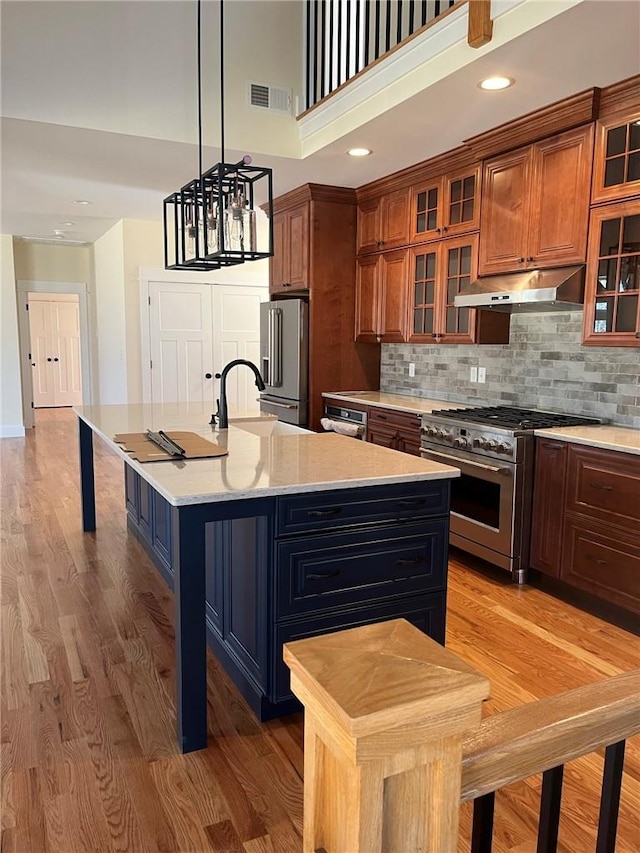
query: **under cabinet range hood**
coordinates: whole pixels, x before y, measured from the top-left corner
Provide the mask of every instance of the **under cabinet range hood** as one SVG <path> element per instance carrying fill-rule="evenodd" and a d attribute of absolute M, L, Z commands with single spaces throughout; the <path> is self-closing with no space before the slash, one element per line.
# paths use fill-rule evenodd
<path fill-rule="evenodd" d="M 584 298 L 585 266 L 581 265 L 568 267 L 539 270 L 530 270 L 506 274 L 480 277 L 468 286 L 464 287 L 454 300 L 456 307 L 487 308 L 504 312 L 516 313 L 582 309 Z"/>

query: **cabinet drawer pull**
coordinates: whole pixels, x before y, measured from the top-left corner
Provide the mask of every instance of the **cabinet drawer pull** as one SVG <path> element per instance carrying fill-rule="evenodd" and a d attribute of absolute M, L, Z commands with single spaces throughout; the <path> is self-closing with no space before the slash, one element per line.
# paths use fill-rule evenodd
<path fill-rule="evenodd" d="M 335 569 L 330 571 L 324 572 L 311 573 L 306 575 L 306 579 L 319 580 L 336 577 L 340 574 L 340 570 Z"/>
<path fill-rule="evenodd" d="M 417 556 L 412 558 L 406 559 L 400 559 L 395 561 L 395 565 L 399 567 L 416 565 L 425 562 L 425 558 L 422 556 Z"/>
<path fill-rule="evenodd" d="M 595 558 L 595 557 L 589 554 L 585 555 L 587 560 L 597 563 L 599 565 L 603 566 L 607 565 L 607 561 L 602 559 Z"/>
<path fill-rule="evenodd" d="M 609 485 L 602 485 L 591 481 L 590 485 L 592 488 L 605 491 L 613 491 L 613 486 Z"/>
<path fill-rule="evenodd" d="M 426 498 L 414 498 L 412 499 L 406 499 L 398 501 L 398 506 L 405 507 L 412 507 L 423 506 L 426 502 Z"/>
<path fill-rule="evenodd" d="M 379 414 L 375 417 L 379 420 L 387 420 L 387 416 L 380 414 Z"/>
<path fill-rule="evenodd" d="M 341 507 L 334 507 L 324 510 L 314 510 L 308 511 L 308 518 L 320 518 L 329 517 L 341 514 Z"/>

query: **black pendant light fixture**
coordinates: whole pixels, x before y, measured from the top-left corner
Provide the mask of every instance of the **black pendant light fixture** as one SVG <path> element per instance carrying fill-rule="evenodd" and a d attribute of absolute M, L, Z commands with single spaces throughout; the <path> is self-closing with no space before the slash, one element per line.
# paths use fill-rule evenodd
<path fill-rule="evenodd" d="M 203 173 L 202 162 L 201 22 L 201 0 L 197 0 L 197 42 L 198 176 L 163 200 L 165 268 L 185 270 L 215 270 L 273 256 L 273 227 L 271 217 L 264 233 L 258 234 L 256 223 L 256 199 L 261 197 L 271 211 L 273 201 L 272 172 L 270 168 L 252 166 L 251 157 L 247 155 L 236 164 L 225 163 L 224 109 L 224 0 L 219 0 L 220 14 L 220 110 L 221 158 L 219 163 Z"/>

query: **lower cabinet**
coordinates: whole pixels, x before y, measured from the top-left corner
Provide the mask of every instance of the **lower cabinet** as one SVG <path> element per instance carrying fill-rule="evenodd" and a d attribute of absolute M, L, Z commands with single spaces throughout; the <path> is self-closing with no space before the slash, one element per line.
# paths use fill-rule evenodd
<path fill-rule="evenodd" d="M 416 456 L 420 456 L 420 436 L 421 422 L 420 417 L 414 414 L 388 409 L 373 408 L 369 410 L 367 429 L 367 440 L 371 443 L 387 447 Z"/>
<path fill-rule="evenodd" d="M 536 457 L 530 561 L 531 566 L 562 581 L 634 612 L 640 613 L 640 457 L 632 454 L 538 438 L 536 442 Z"/>
<path fill-rule="evenodd" d="M 223 516 L 205 523 L 206 624 L 210 646 L 260 720 L 295 711 L 300 707 L 289 688 L 289 673 L 282 660 L 282 645 L 286 641 L 403 616 L 439 642 L 444 644 L 445 626 L 450 486 L 448 479 L 422 482 L 237 501 L 211 505 L 210 517 Z M 128 523 L 171 586 L 174 580 L 171 568 L 172 508 L 127 465 L 126 480 Z"/>

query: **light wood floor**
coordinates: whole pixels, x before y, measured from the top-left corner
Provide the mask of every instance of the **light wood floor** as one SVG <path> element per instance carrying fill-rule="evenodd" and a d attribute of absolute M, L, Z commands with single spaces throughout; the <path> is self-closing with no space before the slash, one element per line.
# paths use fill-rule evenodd
<path fill-rule="evenodd" d="M 174 733 L 172 596 L 135 540 L 126 534 L 122 463 L 96 440 L 98 532 L 83 536 L 80 526 L 76 425 L 70 410 L 38 411 L 36 429 L 24 440 L 0 440 L 2 471 L 2 687 L 1 706 L 2 776 L 2 853 L 71 853 L 75 851 L 241 851 L 301 852 L 303 754 L 301 714 L 260 726 L 211 656 L 209 660 L 209 748 L 186 756 L 177 753 Z M 530 587 L 516 588 L 498 574 L 473 571 L 456 558 L 451 564 L 447 646 L 491 678 L 492 696 L 485 708 L 487 715 L 640 666 L 640 639 Z M 565 853 L 593 851 L 602 756 L 594 755 L 566 767 L 560 849 Z M 534 850 L 539 778 L 498 793 L 494 850 L 521 853 Z M 619 853 L 640 851 L 640 738 L 628 743 L 618 846 Z M 468 849 L 469 808 L 463 808 L 461 850 Z"/>

